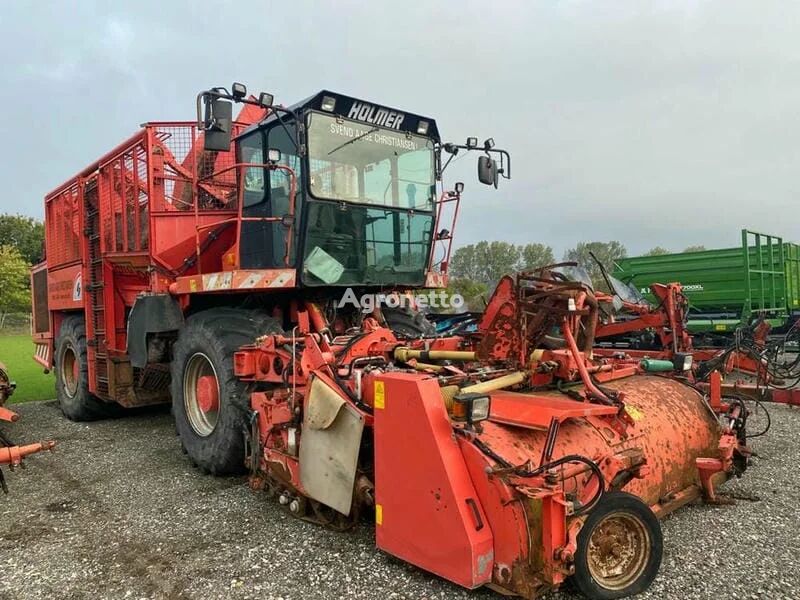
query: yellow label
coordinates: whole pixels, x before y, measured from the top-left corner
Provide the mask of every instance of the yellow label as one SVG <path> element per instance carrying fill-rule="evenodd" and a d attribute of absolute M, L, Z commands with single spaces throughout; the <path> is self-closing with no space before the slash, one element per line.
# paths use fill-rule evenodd
<path fill-rule="evenodd" d="M 376 504 L 375 509 L 375 517 L 376 525 L 382 525 L 383 518 L 382 517 L 382 505 L 378 504 Z"/>
<path fill-rule="evenodd" d="M 625 405 L 625 409 L 627 413 L 631 418 L 633 420 L 638 422 L 644 417 L 644 413 L 636 407 L 629 405 Z"/>
<path fill-rule="evenodd" d="M 376 381 L 374 387 L 374 409 L 385 409 L 385 397 L 384 382 L 380 381 Z"/>
<path fill-rule="evenodd" d="M 725 331 L 727 330 L 727 326 L 724 324 L 719 324 L 715 325 L 715 330 L 718 331 Z"/>
<path fill-rule="evenodd" d="M 193 279 L 189 281 L 189 283 L 190 291 L 193 292 L 197 291 L 197 281 Z"/>

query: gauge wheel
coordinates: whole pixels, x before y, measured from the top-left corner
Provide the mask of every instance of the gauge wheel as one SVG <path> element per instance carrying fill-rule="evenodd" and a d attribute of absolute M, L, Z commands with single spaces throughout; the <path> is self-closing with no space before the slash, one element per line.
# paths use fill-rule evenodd
<path fill-rule="evenodd" d="M 623 492 L 611 492 L 606 494 L 588 516 L 578 535 L 573 583 L 584 596 L 598 600 L 609 600 L 635 595 L 647 589 L 654 579 L 660 566 L 663 550 L 663 537 L 659 522 L 651 509 L 636 496 Z"/>
<path fill-rule="evenodd" d="M 173 359 L 171 363 L 171 380 L 172 406 L 177 431 L 184 450 L 194 465 L 204 472 L 221 475 L 244 472 L 245 462 L 245 436 L 249 434 L 248 422 L 251 385 L 238 379 L 234 374 L 233 355 L 241 346 L 252 343 L 261 335 L 282 332 L 276 320 L 258 311 L 229 308 L 215 308 L 198 313 L 188 318 L 173 348 Z"/>

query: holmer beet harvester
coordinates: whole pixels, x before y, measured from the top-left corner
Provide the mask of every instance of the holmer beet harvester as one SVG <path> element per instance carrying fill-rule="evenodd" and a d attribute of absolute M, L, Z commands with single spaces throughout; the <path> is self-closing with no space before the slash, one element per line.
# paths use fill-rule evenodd
<path fill-rule="evenodd" d="M 598 302 L 588 286 L 556 279 L 550 269 L 501 281 L 474 337 L 436 337 L 412 311 L 384 306 L 367 313 L 338 301 L 346 290 L 372 295 L 446 287 L 450 243 L 463 185 L 437 194 L 437 184 L 450 159 L 460 151 L 479 150 L 478 179 L 490 185 L 511 174 L 508 153 L 470 137 L 464 145 L 442 143 L 435 120 L 324 91 L 290 108 L 273 105 L 271 94 L 248 98 L 243 85 L 234 84 L 230 93 L 220 87 L 197 95 L 198 123 L 146 123 L 138 133 L 45 197 L 47 260 L 33 274 L 36 360 L 55 371 L 60 405 L 70 419 L 94 419 L 114 407 L 155 403 L 171 397 L 178 433 L 190 460 L 206 473 L 249 471 L 251 487 L 273 493 L 294 515 L 342 530 L 366 514 L 374 515 L 378 548 L 470 589 L 485 585 L 531 599 L 571 579 L 590 598 L 619 598 L 645 589 L 660 566 L 662 539 L 657 518 L 698 497 L 716 502 L 715 485 L 746 467 L 743 406 L 708 398 L 680 380 L 644 374 L 637 362 L 592 356 Z M 563 349 L 544 350 L 541 341 L 556 328 L 567 342 Z M 232 119 L 232 100 L 246 104 L 237 122 Z"/>
<path fill-rule="evenodd" d="M 0 430 L 0 465 L 8 465 L 11 470 L 17 467 L 24 467 L 23 460 L 26 456 L 45 450 L 51 450 L 56 444 L 51 441 L 41 442 L 19 446 L 14 443 Z M 0 362 L 0 422 L 15 422 L 19 419 L 19 415 L 13 411 L 5 407 L 5 403 L 15 390 L 16 384 L 11 380 L 4 364 Z M 8 493 L 5 477 L 0 468 L 0 488 L 4 493 Z"/>

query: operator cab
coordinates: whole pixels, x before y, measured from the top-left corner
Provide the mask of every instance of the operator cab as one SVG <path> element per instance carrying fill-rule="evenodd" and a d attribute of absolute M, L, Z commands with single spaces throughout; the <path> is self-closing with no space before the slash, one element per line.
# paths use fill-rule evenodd
<path fill-rule="evenodd" d="M 239 244 L 241 269 L 295 268 L 301 286 L 424 286 L 434 238 L 436 183 L 441 173 L 441 150 L 455 155 L 460 147 L 469 150 L 477 147 L 442 144 L 436 123 L 433 119 L 324 90 L 288 109 L 270 105 L 267 117 L 235 137 L 237 161 L 242 167 L 242 220 Z M 479 166 L 479 180 L 496 185 L 498 174 L 508 175 L 488 156 L 490 152 L 508 153 L 487 146 Z M 228 96 L 212 91 L 204 121 L 207 139 L 217 145 L 214 114 L 220 97 L 246 102 L 242 97 Z"/>

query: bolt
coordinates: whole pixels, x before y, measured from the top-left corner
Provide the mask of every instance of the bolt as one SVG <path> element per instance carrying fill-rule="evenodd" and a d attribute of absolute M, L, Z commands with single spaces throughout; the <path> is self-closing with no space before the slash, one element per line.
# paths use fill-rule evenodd
<path fill-rule="evenodd" d="M 286 493 L 282 493 L 279 497 L 279 502 L 281 505 L 285 505 L 289 503 L 290 502 L 290 498 Z"/>
<path fill-rule="evenodd" d="M 574 556 L 572 552 L 566 548 L 558 548 L 554 553 L 554 558 L 559 561 L 567 563 L 570 563 L 574 561 Z"/>
<path fill-rule="evenodd" d="M 290 511 L 293 513 L 298 513 L 300 509 L 300 504 L 298 500 L 297 499 L 293 499 L 289 505 Z"/>

